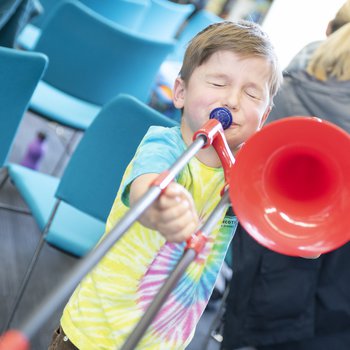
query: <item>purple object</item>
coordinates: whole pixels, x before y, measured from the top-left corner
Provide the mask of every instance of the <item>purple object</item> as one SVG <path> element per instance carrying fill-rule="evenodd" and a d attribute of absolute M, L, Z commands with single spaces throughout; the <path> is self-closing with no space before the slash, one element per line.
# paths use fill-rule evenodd
<path fill-rule="evenodd" d="M 44 155 L 45 151 L 45 145 L 46 135 L 42 132 L 38 132 L 34 140 L 30 143 L 28 147 L 25 155 L 23 159 L 20 164 L 24 166 L 32 169 L 37 170 L 39 166 L 41 160 Z"/>

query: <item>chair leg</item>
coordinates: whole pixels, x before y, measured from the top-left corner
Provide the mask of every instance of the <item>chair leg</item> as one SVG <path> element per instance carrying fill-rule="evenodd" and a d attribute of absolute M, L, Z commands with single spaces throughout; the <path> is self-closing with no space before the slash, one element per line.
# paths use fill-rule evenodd
<path fill-rule="evenodd" d="M 0 202 L 0 209 L 6 210 L 23 214 L 31 215 L 31 213 L 28 209 L 22 208 L 21 208 Z M 0 183 L 0 192 L 4 186 L 9 178 L 9 174 L 7 168 L 5 167 L 2 169 L 1 169 L 5 174 Z"/>
<path fill-rule="evenodd" d="M 207 335 L 204 341 L 203 348 L 204 350 L 208 349 L 209 344 L 211 339 L 215 340 L 217 343 L 221 343 L 223 340 L 223 325 L 222 318 L 224 314 L 226 305 L 226 300 L 228 296 L 229 292 L 229 283 L 225 289 L 219 308 L 213 320 L 210 325 L 208 334 Z"/>
<path fill-rule="evenodd" d="M 57 176 L 58 172 L 62 170 L 63 164 L 66 157 L 70 157 L 72 155 L 73 151 L 73 146 L 79 136 L 79 132 L 77 130 L 73 130 L 72 136 L 64 146 L 65 148 L 57 162 L 54 168 L 51 173 L 53 176 Z"/>
<path fill-rule="evenodd" d="M 26 208 L 20 208 L 3 203 L 0 202 L 0 209 L 6 210 L 22 214 L 31 215 L 31 213 L 30 211 L 25 209 Z"/>
<path fill-rule="evenodd" d="M 1 334 L 8 330 L 18 309 L 18 307 L 22 299 L 33 271 L 35 267 L 39 257 L 41 251 L 43 247 L 48 233 L 57 210 L 61 200 L 58 200 L 55 205 L 50 215 L 48 222 L 44 228 L 39 242 L 23 278 L 19 289 L 17 293 L 9 314 L 4 326 L 4 328 L 1 333 Z"/>
<path fill-rule="evenodd" d="M 9 177 L 9 176 L 8 172 L 7 167 L 4 167 L 0 169 L 0 173 L 4 173 L 4 177 L 1 179 L 0 186 L 0 190 L 1 190 L 7 181 Z"/>

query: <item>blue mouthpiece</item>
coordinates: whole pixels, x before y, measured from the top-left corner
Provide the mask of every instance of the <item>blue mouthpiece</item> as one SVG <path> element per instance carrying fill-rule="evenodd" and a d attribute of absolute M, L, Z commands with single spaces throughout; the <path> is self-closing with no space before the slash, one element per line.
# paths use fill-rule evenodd
<path fill-rule="evenodd" d="M 221 123 L 224 130 L 228 128 L 229 128 L 233 121 L 231 112 L 226 108 L 222 107 L 221 107 L 213 109 L 210 114 L 209 119 L 216 119 Z"/>

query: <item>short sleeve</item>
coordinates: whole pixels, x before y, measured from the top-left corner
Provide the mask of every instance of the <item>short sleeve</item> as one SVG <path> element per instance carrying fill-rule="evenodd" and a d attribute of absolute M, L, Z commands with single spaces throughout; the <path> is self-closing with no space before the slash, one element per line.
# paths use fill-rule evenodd
<path fill-rule="evenodd" d="M 129 192 L 130 186 L 134 179 L 135 179 L 141 175 L 149 173 L 157 173 L 159 174 L 171 167 L 185 150 L 185 145 L 181 135 L 179 126 L 169 128 L 157 126 L 151 126 L 147 133 L 141 142 L 130 165 L 130 170 L 124 180 L 122 186 L 122 200 L 125 205 L 129 206 Z"/>

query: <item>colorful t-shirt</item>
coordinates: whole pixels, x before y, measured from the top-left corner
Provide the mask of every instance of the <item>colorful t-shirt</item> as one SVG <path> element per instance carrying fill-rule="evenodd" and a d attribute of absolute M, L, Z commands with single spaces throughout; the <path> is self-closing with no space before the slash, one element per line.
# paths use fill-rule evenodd
<path fill-rule="evenodd" d="M 63 329 L 72 342 L 81 350 L 103 349 L 114 350 L 122 346 L 169 275 L 184 252 L 185 243 L 167 243 L 162 235 L 135 222 L 92 271 L 84 279 L 76 289 L 65 309 L 61 321 Z M 205 246 L 185 272 L 139 343 L 136 349 L 166 350 L 184 349 L 190 341 L 211 294 L 228 246 L 237 224 L 236 217 L 223 217 L 223 221 L 218 223 L 210 235 Z M 179 127 L 168 128 L 160 127 L 151 127 L 138 149 L 125 173 L 106 225 L 106 235 L 113 228 L 129 209 L 129 186 L 137 176 L 147 173 L 159 173 L 169 168 L 186 149 Z M 176 181 L 181 184 L 192 194 L 197 211 L 204 222 L 220 200 L 220 193 L 224 185 L 223 168 L 212 168 L 205 165 L 194 156 L 177 177 Z"/>

